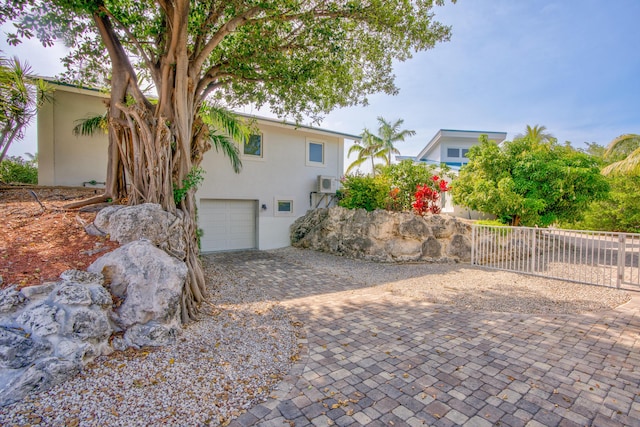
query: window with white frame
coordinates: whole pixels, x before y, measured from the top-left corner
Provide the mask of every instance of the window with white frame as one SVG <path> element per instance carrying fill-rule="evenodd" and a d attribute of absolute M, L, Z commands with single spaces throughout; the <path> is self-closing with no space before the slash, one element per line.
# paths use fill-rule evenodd
<path fill-rule="evenodd" d="M 242 154 L 247 157 L 252 158 L 263 158 L 263 139 L 261 134 L 253 134 L 244 140 L 242 150 Z"/>
<path fill-rule="evenodd" d="M 468 158 L 468 151 L 470 150 L 466 149 L 462 149 L 461 152 L 461 157 L 466 158 Z"/>
<path fill-rule="evenodd" d="M 294 203 L 292 198 L 282 198 L 276 197 L 274 201 L 274 212 L 275 216 L 290 216 L 294 214 Z"/>
<path fill-rule="evenodd" d="M 325 143 L 321 141 L 313 140 L 307 140 L 306 153 L 306 164 L 309 166 L 325 166 Z"/>

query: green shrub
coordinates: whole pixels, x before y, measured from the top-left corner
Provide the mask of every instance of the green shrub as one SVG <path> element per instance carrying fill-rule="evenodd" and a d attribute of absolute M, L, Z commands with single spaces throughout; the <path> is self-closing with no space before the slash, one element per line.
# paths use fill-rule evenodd
<path fill-rule="evenodd" d="M 503 226 L 508 225 L 498 220 L 478 220 L 474 222 L 479 225 L 494 226 Z"/>
<path fill-rule="evenodd" d="M 585 213 L 582 221 L 562 225 L 566 228 L 571 228 L 591 230 L 640 233 L 640 181 L 640 176 L 616 176 L 610 178 L 609 182 L 611 189 L 607 198 L 603 200 L 595 201 L 591 203 Z"/>
<path fill-rule="evenodd" d="M 15 157 L 7 156 L 0 164 L 0 181 L 9 184 L 14 183 L 33 184 L 37 184 L 38 180 L 38 172 L 37 168 L 32 161 L 25 160 L 20 157 Z"/>
<path fill-rule="evenodd" d="M 362 208 L 368 211 L 372 211 L 376 209 L 386 209 L 389 197 L 390 185 L 387 178 L 383 176 L 349 175 L 343 179 L 340 195 L 339 206 L 351 209 L 357 209 Z"/>
<path fill-rule="evenodd" d="M 390 184 L 390 188 L 394 189 L 395 196 L 394 198 L 395 206 L 390 206 L 390 210 L 405 211 L 411 211 L 415 193 L 418 185 L 430 184 L 436 168 L 432 165 L 428 165 L 423 163 L 417 164 L 410 160 L 405 161 L 382 168 L 382 174 L 388 178 Z"/>

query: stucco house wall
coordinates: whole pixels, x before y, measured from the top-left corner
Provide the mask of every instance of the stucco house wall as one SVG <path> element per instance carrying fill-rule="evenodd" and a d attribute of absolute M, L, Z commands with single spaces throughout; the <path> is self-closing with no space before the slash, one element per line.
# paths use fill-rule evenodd
<path fill-rule="evenodd" d="M 299 217 L 318 204 L 325 207 L 331 200 L 331 196 L 317 193 L 318 174 L 337 180 L 342 176 L 343 166 L 344 138 L 326 133 L 320 133 L 300 128 L 296 129 L 286 126 L 259 120 L 258 125 L 262 134 L 263 146 L 263 157 L 242 156 L 243 167 L 241 173 L 235 175 L 227 158 L 216 153 L 214 149 L 205 155 L 202 166 L 206 172 L 204 181 L 197 193 L 199 202 L 210 199 L 233 200 L 254 200 L 257 206 L 258 224 L 257 237 L 259 249 L 268 249 L 289 246 L 289 226 Z M 307 161 L 307 146 L 309 142 L 324 144 L 325 161 L 323 165 L 311 164 Z M 292 201 L 292 212 L 278 212 L 278 201 Z"/>
<path fill-rule="evenodd" d="M 73 136 L 73 128 L 77 120 L 104 114 L 106 107 L 104 101 L 109 98 L 106 94 L 96 91 L 66 86 L 55 85 L 53 102 L 46 103 L 39 109 L 37 119 L 38 145 L 38 181 L 39 185 L 56 186 L 80 186 L 89 181 L 104 182 L 106 177 L 107 147 L 107 140 L 106 135 L 91 136 Z"/>
<path fill-rule="evenodd" d="M 440 129 L 415 158 L 415 160 L 437 165 L 445 163 L 455 170 L 459 169 L 462 165 L 468 162 L 466 154 L 471 147 L 479 143 L 478 139 L 482 134 L 487 135 L 489 139 L 497 142 L 498 144 L 505 140 L 507 132 L 477 131 Z"/>
<path fill-rule="evenodd" d="M 359 136 L 351 135 L 264 118 L 254 118 L 261 144 L 259 155 L 245 154 L 244 144 L 239 145 L 243 167 L 239 174 L 234 173 L 228 158 L 214 148 L 205 154 L 202 164 L 204 179 L 196 194 L 198 206 L 198 223 L 204 233 L 202 239 L 203 251 L 246 249 L 269 249 L 289 246 L 289 226 L 309 209 L 334 204 L 332 196 L 344 169 L 344 153 L 345 139 L 356 140 Z M 103 134 L 82 137 L 73 135 L 72 130 L 76 120 L 105 113 L 107 95 L 92 90 L 56 85 L 53 102 L 39 111 L 38 122 L 39 185 L 90 186 L 92 181 L 105 182 L 107 155 L 107 135 Z M 331 191 L 323 193 L 318 192 L 318 176 L 324 176 L 332 185 Z M 317 160 L 320 153 L 322 162 L 309 160 Z"/>

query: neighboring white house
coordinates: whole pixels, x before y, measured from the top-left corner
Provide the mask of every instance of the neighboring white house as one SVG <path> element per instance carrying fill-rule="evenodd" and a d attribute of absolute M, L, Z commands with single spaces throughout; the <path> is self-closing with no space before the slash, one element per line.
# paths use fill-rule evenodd
<path fill-rule="evenodd" d="M 201 241 L 203 252 L 246 249 L 269 249 L 283 247 L 290 245 L 289 228 L 295 219 L 305 214 L 308 209 L 331 204 L 338 182 L 344 171 L 344 140 L 360 140 L 359 136 L 253 116 L 259 131 L 239 147 L 243 165 L 242 172 L 234 174 L 228 158 L 214 149 L 206 153 L 201 165 L 205 171 L 204 180 L 196 194 L 198 205 L 198 223 L 204 234 Z M 56 84 L 53 103 L 46 104 L 38 113 L 39 185 L 86 186 L 104 183 L 106 175 L 107 153 L 107 137 L 103 134 L 92 136 L 74 136 L 72 130 L 77 120 L 105 113 L 108 96 L 99 91 Z"/>
<path fill-rule="evenodd" d="M 400 161 L 405 160 L 412 160 L 415 162 L 421 162 L 437 166 L 445 163 L 451 170 L 448 176 L 452 179 L 454 179 L 461 167 L 468 162 L 467 153 L 472 146 L 479 144 L 479 137 L 482 135 L 487 135 L 489 140 L 494 140 L 498 145 L 506 139 L 507 133 L 503 132 L 457 130 L 441 129 L 435 135 L 419 153 L 417 156 L 396 156 L 396 160 Z M 451 197 L 447 197 L 447 193 L 443 193 L 442 198 L 442 212 L 456 216 L 471 219 L 488 218 L 489 216 L 453 204 Z"/>
<path fill-rule="evenodd" d="M 399 160 L 411 159 L 417 162 L 424 162 L 438 166 L 443 163 L 447 164 L 452 170 L 457 171 L 460 167 L 468 162 L 467 154 L 470 147 L 479 143 L 479 137 L 482 135 L 487 135 L 489 140 L 494 140 L 498 145 L 506 139 L 507 132 L 478 131 L 458 130 L 440 129 L 416 157 L 408 156 L 399 156 L 395 158 Z"/>

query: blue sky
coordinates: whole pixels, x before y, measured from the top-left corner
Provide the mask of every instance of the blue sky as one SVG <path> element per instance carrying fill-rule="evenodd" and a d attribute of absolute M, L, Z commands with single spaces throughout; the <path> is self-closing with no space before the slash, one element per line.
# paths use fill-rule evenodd
<path fill-rule="evenodd" d="M 396 96 L 372 95 L 368 106 L 336 110 L 325 118 L 321 127 L 358 135 L 364 127 L 376 129 L 378 115 L 390 120 L 403 118 L 405 128 L 415 130 L 417 135 L 397 145 L 403 155 L 416 155 L 439 129 L 506 131 L 510 140 L 528 125 L 544 125 L 560 142 L 569 141 L 580 148 L 584 142 L 596 142 L 604 145 L 622 133 L 640 133 L 640 53 L 640 0 L 566 0 L 560 1 L 538 0 L 458 0 L 458 3 L 435 8 L 436 19 L 452 27 L 452 40 L 415 55 L 413 59 L 397 64 L 395 71 L 400 94 Z M 36 41 L 24 44 L 16 50 L 8 48 L 2 36 L 0 47 L 6 54 L 17 55 L 28 62 L 36 73 L 50 76 L 62 70 L 57 61 L 62 49 L 41 49 Z M 22 145 L 13 147 L 12 154 L 18 155 L 35 151 L 33 130 Z M 250 113 L 264 114 L 264 112 L 245 110 Z"/>

